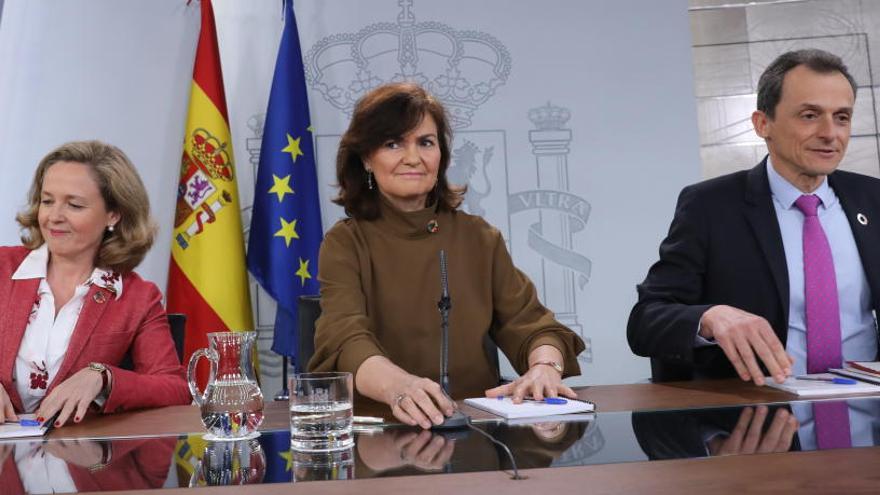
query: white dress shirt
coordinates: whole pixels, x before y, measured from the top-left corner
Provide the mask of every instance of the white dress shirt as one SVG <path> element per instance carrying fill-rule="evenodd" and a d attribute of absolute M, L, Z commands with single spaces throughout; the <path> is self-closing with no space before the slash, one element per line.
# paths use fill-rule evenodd
<path fill-rule="evenodd" d="M 821 204 L 818 210 L 818 218 L 830 245 L 838 292 L 840 326 L 842 343 L 842 355 L 844 360 L 873 361 L 878 355 L 878 338 L 876 325 L 871 306 L 871 293 L 850 224 L 837 196 L 825 178 L 822 183 L 813 193 L 820 198 Z M 796 359 L 791 373 L 797 375 L 806 374 L 806 357 L 807 338 L 805 308 L 803 254 L 803 230 L 804 216 L 794 204 L 803 193 L 776 172 L 768 156 L 767 165 L 768 178 L 783 243 L 789 282 L 789 314 L 786 351 Z"/>
<path fill-rule="evenodd" d="M 54 296 L 46 278 L 49 253 L 45 244 L 28 254 L 11 277 L 13 279 L 40 279 L 40 283 L 15 362 L 14 375 L 17 390 L 22 400 L 24 412 L 34 412 L 45 395 L 47 390 L 52 383 L 63 361 L 87 293 L 92 284 L 100 286 L 114 293 L 117 299 L 122 295 L 122 279 L 113 272 L 109 272 L 96 267 L 89 278 L 75 289 L 74 295 L 56 314 Z"/>
<path fill-rule="evenodd" d="M 78 491 L 74 481 L 71 476 L 68 467 L 67 462 L 52 455 L 43 450 L 41 444 L 34 442 L 22 442 L 15 447 L 15 460 L 25 493 L 74 493 Z"/>

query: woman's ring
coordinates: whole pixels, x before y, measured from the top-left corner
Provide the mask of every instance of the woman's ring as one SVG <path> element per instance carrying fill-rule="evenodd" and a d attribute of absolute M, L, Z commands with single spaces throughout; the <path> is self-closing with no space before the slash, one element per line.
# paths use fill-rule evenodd
<path fill-rule="evenodd" d="M 400 408 L 402 400 L 403 400 L 407 397 L 407 393 L 401 393 L 396 396 L 395 403 L 395 405 Z"/>

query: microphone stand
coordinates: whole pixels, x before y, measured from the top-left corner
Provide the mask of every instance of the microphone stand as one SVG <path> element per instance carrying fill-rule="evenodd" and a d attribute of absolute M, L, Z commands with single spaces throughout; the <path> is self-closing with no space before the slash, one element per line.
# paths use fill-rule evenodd
<path fill-rule="evenodd" d="M 448 288 L 446 255 L 445 251 L 441 249 L 439 253 L 440 257 L 441 289 L 441 296 L 438 302 L 438 308 L 440 313 L 441 323 L 441 350 L 440 383 L 442 390 L 449 399 L 448 352 L 449 314 L 452 306 Z M 441 425 L 434 425 L 432 429 L 444 430 L 445 429 L 454 429 L 467 427 L 468 423 L 468 417 L 456 409 L 451 416 L 447 417 Z"/>
<path fill-rule="evenodd" d="M 287 355 L 282 355 L 282 389 L 275 394 L 274 399 L 276 401 L 285 401 L 289 400 L 288 377 L 288 368 L 289 364 Z"/>

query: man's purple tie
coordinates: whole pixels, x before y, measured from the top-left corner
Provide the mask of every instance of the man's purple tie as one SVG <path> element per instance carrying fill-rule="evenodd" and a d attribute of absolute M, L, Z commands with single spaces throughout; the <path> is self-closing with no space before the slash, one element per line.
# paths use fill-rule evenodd
<path fill-rule="evenodd" d="M 807 373 L 818 373 L 825 372 L 830 368 L 840 368 L 842 359 L 842 351 L 838 296 L 834 266 L 830 246 L 817 216 L 817 209 L 820 199 L 814 195 L 802 195 L 795 203 L 804 215 L 803 234 L 803 257 L 807 339 Z"/>
<path fill-rule="evenodd" d="M 840 368 L 842 363 L 842 349 L 838 294 L 833 260 L 829 243 L 817 215 L 817 211 L 820 200 L 817 195 L 803 195 L 794 203 L 804 215 L 803 236 L 803 256 L 807 339 L 807 373 L 822 373 L 831 368 Z M 813 408 L 818 449 L 843 448 L 852 447 L 847 403 L 842 401 L 814 403 Z"/>

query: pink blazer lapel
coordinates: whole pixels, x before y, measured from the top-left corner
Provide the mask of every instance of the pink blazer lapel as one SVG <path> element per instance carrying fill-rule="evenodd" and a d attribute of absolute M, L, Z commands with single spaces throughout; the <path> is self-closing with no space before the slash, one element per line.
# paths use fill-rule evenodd
<path fill-rule="evenodd" d="M 70 340 L 64 359 L 56 375 L 47 391 L 47 396 L 54 387 L 67 378 L 71 372 L 71 368 L 80 356 L 89 338 L 95 330 L 107 307 L 115 297 L 110 291 L 96 285 L 92 285 L 87 293 L 73 333 Z"/>
<path fill-rule="evenodd" d="M 22 402 L 16 388 L 12 383 L 14 363 L 25 331 L 27 327 L 29 317 L 40 283 L 40 279 L 26 279 L 22 280 L 13 280 L 11 293 L 6 305 L 5 316 L 2 320 L 2 327 L 0 327 L 0 339 L 2 343 L 0 355 L 0 381 L 3 385 L 17 411 L 22 411 Z"/>

